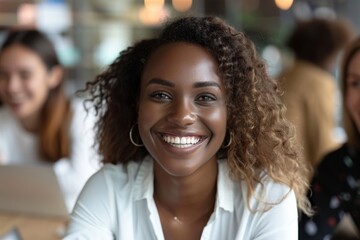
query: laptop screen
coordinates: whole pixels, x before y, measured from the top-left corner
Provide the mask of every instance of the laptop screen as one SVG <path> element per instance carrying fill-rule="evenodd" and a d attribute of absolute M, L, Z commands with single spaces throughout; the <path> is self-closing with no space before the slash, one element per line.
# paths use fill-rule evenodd
<path fill-rule="evenodd" d="M 7 165 L 0 165 L 0 212 L 11 212 L 24 214 L 41 215 L 49 217 L 59 217 L 63 218 L 68 216 L 68 211 L 66 207 L 63 194 L 52 166 Z"/>

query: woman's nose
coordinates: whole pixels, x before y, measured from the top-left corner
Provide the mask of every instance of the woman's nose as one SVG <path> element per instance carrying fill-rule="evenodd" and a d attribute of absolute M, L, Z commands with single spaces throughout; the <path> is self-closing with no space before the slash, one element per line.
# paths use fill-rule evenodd
<path fill-rule="evenodd" d="M 191 102 L 184 100 L 180 101 L 178 101 L 170 107 L 170 112 L 168 116 L 168 120 L 173 123 L 177 125 L 182 126 L 191 125 L 196 120 L 197 116 L 195 112 L 193 104 Z"/>

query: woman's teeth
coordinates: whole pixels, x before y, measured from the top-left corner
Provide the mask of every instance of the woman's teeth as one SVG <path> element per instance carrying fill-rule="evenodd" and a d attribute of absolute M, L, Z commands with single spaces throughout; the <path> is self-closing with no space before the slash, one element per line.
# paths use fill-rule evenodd
<path fill-rule="evenodd" d="M 184 137 L 183 137 L 165 136 L 163 136 L 163 140 L 167 143 L 168 143 L 175 147 L 180 148 L 184 148 L 189 147 L 196 144 L 201 140 L 199 139 L 201 138 L 192 136 Z"/>

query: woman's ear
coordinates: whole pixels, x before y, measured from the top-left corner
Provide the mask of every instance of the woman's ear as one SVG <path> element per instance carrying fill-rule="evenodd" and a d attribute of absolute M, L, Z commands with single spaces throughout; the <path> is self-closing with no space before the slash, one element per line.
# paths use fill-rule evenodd
<path fill-rule="evenodd" d="M 49 72 L 49 76 L 48 85 L 50 89 L 56 88 L 61 82 L 63 80 L 64 72 L 63 68 L 59 66 L 54 66 Z"/>

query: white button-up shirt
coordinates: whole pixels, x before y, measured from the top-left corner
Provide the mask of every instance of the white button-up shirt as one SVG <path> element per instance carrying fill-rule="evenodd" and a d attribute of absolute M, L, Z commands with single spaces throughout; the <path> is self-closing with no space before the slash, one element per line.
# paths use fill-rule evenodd
<path fill-rule="evenodd" d="M 107 164 L 89 180 L 79 198 L 72 215 L 67 235 L 64 240 L 83 239 L 100 239 L 105 240 L 109 239 L 126 240 L 165 240 L 158 211 L 153 196 L 154 189 L 153 160 L 148 156 L 141 162 L 132 162 L 126 165 L 113 165 Z M 278 203 L 267 211 L 263 211 L 267 206 L 253 197 L 250 201 L 249 205 L 253 211 L 248 208 L 246 196 L 247 189 L 245 182 L 235 182 L 229 178 L 228 166 L 225 160 L 218 160 L 219 169 L 218 173 L 216 201 L 214 210 L 201 235 L 201 240 L 286 240 L 298 240 L 298 221 L 296 201 L 294 193 L 287 186 L 275 183 L 269 180 L 264 180 L 263 187 L 259 184 L 256 188 L 257 197 L 271 203 Z"/>

